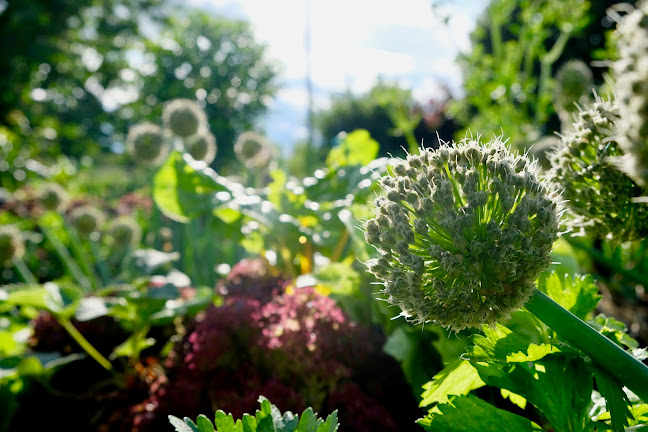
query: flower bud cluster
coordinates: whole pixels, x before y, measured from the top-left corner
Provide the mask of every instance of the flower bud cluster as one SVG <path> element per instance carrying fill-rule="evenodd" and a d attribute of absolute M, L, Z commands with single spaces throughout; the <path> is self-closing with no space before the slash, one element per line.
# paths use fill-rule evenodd
<path fill-rule="evenodd" d="M 114 246 L 122 248 L 125 247 L 139 244 L 142 235 L 140 226 L 138 224 L 132 217 L 123 216 L 114 220 L 111 224 L 109 234 L 112 240 Z"/>
<path fill-rule="evenodd" d="M 56 183 L 48 183 L 41 187 L 38 193 L 39 200 L 44 208 L 48 210 L 57 211 L 61 209 L 68 201 L 68 195 L 63 187 Z"/>
<path fill-rule="evenodd" d="M 187 140 L 184 146 L 186 151 L 196 160 L 200 160 L 210 164 L 215 158 L 217 151 L 216 139 L 213 134 L 206 129 L 201 129 L 197 134 Z"/>
<path fill-rule="evenodd" d="M 188 99 L 176 99 L 167 103 L 164 107 L 162 117 L 164 125 L 175 135 L 182 138 L 186 138 L 194 135 L 207 127 L 207 118 L 204 112 L 196 102 Z"/>
<path fill-rule="evenodd" d="M 126 141 L 126 145 L 128 152 L 134 156 L 137 161 L 154 165 L 158 164 L 165 158 L 168 153 L 170 148 L 170 144 L 165 136 L 161 127 L 152 123 L 146 122 L 130 127 Z"/>
<path fill-rule="evenodd" d="M 617 47 L 619 58 L 613 65 L 615 79 L 614 92 L 619 102 L 620 119 L 618 125 L 618 143 L 627 155 L 623 168 L 636 182 L 648 187 L 648 38 L 648 1 L 637 2 L 636 10 L 623 17 L 616 30 Z"/>
<path fill-rule="evenodd" d="M 271 147 L 264 137 L 254 132 L 247 131 L 241 134 L 236 141 L 234 145 L 234 151 L 237 158 L 249 169 L 259 169 L 268 166 L 273 156 Z"/>
<path fill-rule="evenodd" d="M 95 207 L 88 205 L 84 205 L 74 209 L 70 213 L 70 220 L 79 233 L 83 235 L 88 235 L 99 230 L 105 221 L 106 217 L 105 213 Z"/>
<path fill-rule="evenodd" d="M 25 249 L 21 232 L 15 225 L 0 225 L 0 265 L 10 265 L 13 258 L 20 258 L 24 255 Z"/>
<path fill-rule="evenodd" d="M 536 163 L 524 156 L 511 154 L 499 137 L 485 144 L 470 138 L 454 144 L 443 143 L 438 150 L 422 149 L 420 156 L 408 156 L 407 160 L 393 167 L 393 174 L 382 179 L 384 194 L 375 200 L 375 218 L 368 220 L 365 226 L 365 237 L 368 243 L 376 247 L 382 256 L 367 262 L 368 270 L 384 283 L 384 294 L 388 302 L 401 308 L 403 316 L 417 323 L 433 322 L 456 331 L 485 324 L 491 325 L 510 316 L 511 312 L 523 306 L 533 291 L 536 275 L 550 264 L 552 246 L 558 235 L 561 207 L 557 195 L 548 182 L 538 179 Z"/>
<path fill-rule="evenodd" d="M 619 157 L 623 154 L 616 141 L 617 125 L 620 109 L 618 103 L 596 97 L 593 103 L 578 112 L 570 129 L 562 135 L 562 145 L 551 157 L 552 168 L 547 176 L 563 190 L 562 194 L 573 217 L 569 222 L 573 228 L 579 228 L 591 235 L 603 238 L 607 236 L 623 241 L 644 238 L 648 233 L 648 208 L 644 204 L 632 202 L 633 198 L 648 194 L 627 176 L 616 168 L 611 159 Z"/>

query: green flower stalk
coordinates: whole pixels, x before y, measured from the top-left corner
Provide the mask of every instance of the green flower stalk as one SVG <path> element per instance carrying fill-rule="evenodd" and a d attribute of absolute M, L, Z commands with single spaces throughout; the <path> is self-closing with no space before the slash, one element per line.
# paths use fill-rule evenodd
<path fill-rule="evenodd" d="M 570 124 L 572 115 L 578 110 L 578 104 L 586 103 L 590 94 L 593 81 L 593 75 L 589 67 L 582 60 L 570 60 L 561 66 L 556 75 L 556 85 L 553 98 L 554 106 L 563 123 Z"/>
<path fill-rule="evenodd" d="M 11 265 L 14 258 L 21 259 L 25 252 L 25 248 L 21 232 L 15 225 L 0 225 L 0 265 Z"/>
<path fill-rule="evenodd" d="M 42 186 L 38 192 L 38 198 L 43 207 L 48 210 L 57 211 L 64 207 L 68 200 L 68 194 L 62 186 L 56 183 L 49 183 Z"/>
<path fill-rule="evenodd" d="M 249 131 L 241 134 L 236 141 L 234 145 L 234 151 L 237 158 L 249 169 L 259 169 L 268 166 L 272 158 L 272 149 L 270 145 L 262 135 Z"/>
<path fill-rule="evenodd" d="M 548 183 L 538 179 L 536 164 L 524 156 L 515 156 L 509 153 L 500 138 L 484 144 L 471 140 L 464 140 L 452 146 L 443 144 L 438 151 L 422 150 L 420 156 L 409 156 L 405 162 L 392 168 L 395 175 L 383 178 L 384 195 L 376 199 L 376 217 L 366 223 L 366 240 L 380 251 L 382 256 L 367 263 L 369 270 L 385 283 L 384 293 L 388 302 L 400 307 L 403 315 L 417 323 L 433 322 L 456 331 L 485 324 L 493 325 L 524 305 L 534 290 L 534 282 L 539 273 L 551 264 L 551 250 L 559 230 L 560 202 Z"/>
<path fill-rule="evenodd" d="M 105 213 L 93 206 L 83 205 L 85 206 L 78 207 L 71 211 L 70 215 L 70 219 L 73 225 L 80 234 L 87 236 L 99 230 L 105 221 L 106 217 Z"/>
<path fill-rule="evenodd" d="M 455 331 L 494 323 L 508 318 L 513 311 L 523 306 L 571 344 L 592 359 L 595 364 L 615 377 L 643 399 L 648 400 L 648 368 L 614 343 L 535 288 L 535 281 L 541 271 L 550 265 L 552 245 L 559 233 L 559 222 L 563 210 L 560 196 L 549 182 L 538 177 L 538 167 L 525 156 L 511 154 L 499 137 L 487 143 L 467 139 L 453 145 L 444 144 L 437 150 L 422 149 L 419 156 L 408 156 L 407 160 L 393 167 L 393 174 L 382 179 L 383 195 L 375 200 L 375 217 L 365 223 L 365 237 L 382 255 L 366 262 L 368 270 L 384 283 L 383 293 L 389 303 L 399 307 L 403 316 L 415 323 L 435 323 Z"/>
<path fill-rule="evenodd" d="M 551 157 L 552 168 L 547 176 L 563 190 L 562 194 L 573 217 L 569 222 L 573 229 L 580 229 L 591 235 L 601 238 L 610 237 L 620 242 L 645 238 L 648 234 L 648 208 L 645 204 L 633 202 L 635 198 L 648 194 L 648 192 L 619 170 L 610 160 L 623 156 L 616 137 L 620 111 L 619 104 L 614 101 L 602 99 L 596 95 L 594 103 L 579 110 L 569 131 L 562 134 L 562 145 Z"/>
<path fill-rule="evenodd" d="M 196 160 L 205 161 L 208 165 L 214 160 L 217 150 L 216 140 L 213 134 L 205 129 L 203 129 L 185 143 L 185 150 Z"/>
<path fill-rule="evenodd" d="M 641 185 L 648 186 L 648 1 L 639 1 L 634 11 L 624 16 L 619 23 L 615 34 L 619 59 L 613 64 L 614 82 L 614 92 L 619 102 L 618 143 L 626 154 L 625 158 L 619 160 L 619 167 Z"/>
<path fill-rule="evenodd" d="M 176 99 L 167 103 L 164 107 L 162 117 L 164 125 L 175 135 L 182 138 L 187 138 L 197 133 L 202 129 L 207 128 L 207 118 L 201 107 L 194 101 L 187 99 Z"/>
<path fill-rule="evenodd" d="M 168 141 L 163 132 L 161 127 L 152 123 L 146 122 L 130 127 L 126 141 L 127 151 L 139 162 L 154 165 L 159 164 L 165 158 L 169 151 L 170 146 Z"/>
<path fill-rule="evenodd" d="M 123 216 L 116 219 L 110 224 L 109 235 L 112 240 L 114 247 L 123 248 L 130 246 L 139 244 L 142 235 L 140 226 L 132 217 Z"/>

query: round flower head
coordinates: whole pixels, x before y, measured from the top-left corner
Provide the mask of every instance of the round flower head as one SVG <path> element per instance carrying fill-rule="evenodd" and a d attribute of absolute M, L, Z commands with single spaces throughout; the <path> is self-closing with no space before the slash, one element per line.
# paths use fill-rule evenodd
<path fill-rule="evenodd" d="M 15 225 L 2 225 L 0 228 L 0 265 L 6 265 L 10 264 L 13 258 L 20 258 L 24 255 L 25 249 L 21 232 Z"/>
<path fill-rule="evenodd" d="M 132 217 L 123 216 L 114 220 L 111 225 L 109 233 L 115 247 L 125 247 L 139 244 L 141 236 L 141 229 L 137 222 Z"/>
<path fill-rule="evenodd" d="M 619 58 L 613 65 L 613 69 L 615 81 L 614 92 L 619 103 L 618 143 L 627 155 L 620 168 L 640 184 L 648 187 L 648 1 L 640 1 L 635 10 L 624 17 L 619 24 L 615 34 Z"/>
<path fill-rule="evenodd" d="M 433 322 L 456 331 L 508 319 L 511 312 L 523 306 L 534 289 L 534 281 L 540 272 L 550 264 L 552 246 L 558 235 L 560 207 L 557 195 L 545 181 L 538 179 L 536 163 L 523 156 L 512 155 L 499 137 L 488 143 L 467 139 L 453 145 L 445 143 L 437 150 L 421 149 L 421 156 L 408 156 L 407 160 L 393 167 L 393 175 L 382 178 L 384 194 L 375 200 L 375 217 L 366 222 L 364 238 L 381 252 L 381 258 L 370 260 L 367 264 L 370 271 L 385 283 L 384 293 L 388 302 L 400 307 L 404 316 L 417 323 Z"/>
<path fill-rule="evenodd" d="M 169 144 L 160 126 L 146 122 L 130 127 L 126 142 L 126 146 L 129 153 L 133 155 L 137 161 L 154 165 L 160 163 L 166 156 L 169 150 Z"/>
<path fill-rule="evenodd" d="M 76 207 L 70 214 L 70 218 L 72 223 L 80 234 L 88 235 L 98 230 L 105 221 L 105 214 L 100 210 L 94 207 L 85 205 L 87 206 Z"/>
<path fill-rule="evenodd" d="M 207 119 L 205 113 L 196 102 L 188 99 L 176 99 L 167 103 L 163 110 L 162 118 L 165 126 L 170 129 L 173 134 L 180 137 L 185 138 L 196 134 L 199 130 L 207 127 Z"/>
<path fill-rule="evenodd" d="M 201 160 L 209 164 L 214 160 L 217 152 L 216 140 L 213 134 L 206 130 L 201 130 L 198 134 L 188 140 L 188 141 L 185 145 L 185 150 L 196 160 Z"/>
<path fill-rule="evenodd" d="M 573 215 L 570 224 L 583 229 L 589 234 L 602 238 L 609 236 L 621 242 L 645 237 L 648 233 L 648 208 L 645 204 L 633 202 L 633 199 L 648 193 L 620 171 L 610 162 L 611 158 L 621 157 L 622 153 L 615 139 L 619 110 L 618 103 L 596 97 L 596 101 L 578 112 L 570 129 L 562 135 L 562 145 L 551 157 L 552 168 L 548 174 L 549 179 L 558 184 L 563 191 L 562 195 Z"/>
<path fill-rule="evenodd" d="M 570 123 L 572 114 L 578 110 L 576 104 L 586 102 L 593 82 L 593 76 L 591 71 L 587 65 L 582 61 L 578 60 L 571 60 L 561 66 L 556 75 L 556 85 L 553 99 L 555 108 L 563 122 Z"/>
<path fill-rule="evenodd" d="M 272 150 L 270 145 L 263 136 L 253 132 L 244 132 L 239 136 L 234 145 L 234 150 L 237 157 L 247 168 L 252 169 L 262 168 L 268 165 L 272 157 Z"/>
<path fill-rule="evenodd" d="M 63 188 L 63 187 L 56 183 L 48 183 L 41 187 L 38 193 L 39 200 L 44 208 L 48 210 L 56 211 L 62 208 L 68 200 L 68 194 Z"/>

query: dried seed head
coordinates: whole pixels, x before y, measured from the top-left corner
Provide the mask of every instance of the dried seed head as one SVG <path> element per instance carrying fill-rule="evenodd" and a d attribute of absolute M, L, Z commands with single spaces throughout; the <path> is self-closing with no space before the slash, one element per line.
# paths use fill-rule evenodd
<path fill-rule="evenodd" d="M 128 152 L 139 162 L 154 165 L 158 164 L 167 156 L 170 146 L 170 144 L 164 135 L 161 127 L 152 123 L 143 123 L 130 127 L 126 141 L 126 147 Z"/>
<path fill-rule="evenodd" d="M 75 208 L 70 214 L 70 220 L 79 233 L 83 235 L 88 235 L 99 230 L 101 226 L 105 221 L 106 217 L 104 212 L 97 208 L 88 205 Z"/>
<path fill-rule="evenodd" d="M 141 237 L 141 229 L 138 223 L 133 218 L 126 216 L 122 216 L 112 221 L 110 228 L 109 233 L 113 243 L 113 246 L 122 248 L 139 244 Z"/>
<path fill-rule="evenodd" d="M 41 187 L 38 193 L 39 200 L 44 208 L 48 210 L 57 211 L 64 207 L 68 200 L 68 195 L 63 187 L 56 183 L 48 183 Z"/>
<path fill-rule="evenodd" d="M 24 254 L 25 248 L 21 232 L 15 225 L 2 225 L 0 228 L 0 265 L 11 265 L 11 261 L 15 258 L 21 258 Z"/>
<path fill-rule="evenodd" d="M 238 159 L 249 169 L 259 169 L 268 166 L 272 158 L 273 154 L 271 146 L 263 136 L 254 132 L 248 132 L 241 133 L 234 145 L 234 152 Z"/>
<path fill-rule="evenodd" d="M 188 141 L 185 145 L 185 150 L 196 160 L 201 160 L 209 164 L 213 161 L 216 155 L 217 151 L 216 139 L 212 133 L 206 130 L 200 130 L 198 134 L 188 140 Z"/>
<path fill-rule="evenodd" d="M 167 103 L 164 107 L 162 117 L 164 125 L 175 135 L 184 138 L 189 137 L 197 133 L 202 129 L 207 128 L 207 118 L 204 112 L 196 102 L 188 99 L 176 99 Z"/>
<path fill-rule="evenodd" d="M 389 303 L 399 306 L 404 316 L 417 323 L 432 322 L 456 330 L 502 321 L 524 304 L 534 289 L 534 281 L 541 270 L 549 266 L 552 245 L 558 234 L 558 224 L 561 211 L 558 195 L 548 183 L 538 178 L 536 164 L 525 157 L 512 155 L 499 138 L 487 143 L 469 139 L 456 143 L 444 144 L 437 151 L 421 149 L 421 156 L 411 156 L 396 169 L 394 179 L 382 183 L 402 185 L 405 196 L 416 195 L 416 205 L 402 198 L 394 200 L 385 195 L 375 201 L 377 216 L 366 223 L 367 240 L 381 253 L 381 258 L 367 262 L 369 271 L 385 283 L 383 293 Z M 383 215 L 392 215 L 387 224 Z"/>

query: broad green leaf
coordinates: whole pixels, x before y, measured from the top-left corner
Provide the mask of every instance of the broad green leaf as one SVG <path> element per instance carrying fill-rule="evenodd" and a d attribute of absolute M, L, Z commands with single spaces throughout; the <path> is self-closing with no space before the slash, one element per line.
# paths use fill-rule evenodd
<path fill-rule="evenodd" d="M 538 282 L 538 288 L 545 293 L 555 301 L 581 319 L 585 319 L 596 307 L 601 298 L 596 283 L 591 275 L 576 275 L 572 276 L 566 275 L 561 276 L 555 273 L 551 273 L 540 278 Z"/>
<path fill-rule="evenodd" d="M 559 351 L 556 347 L 546 344 L 537 345 L 529 342 L 524 338 L 498 323 L 495 328 L 484 326 L 482 329 L 484 335 L 475 335 L 471 337 L 474 346 L 468 348 L 466 358 L 473 362 L 480 361 L 519 362 L 535 361 L 540 359 L 547 355 Z"/>
<path fill-rule="evenodd" d="M 235 422 L 231 414 L 225 414 L 225 411 L 220 410 L 215 413 L 215 418 L 214 423 L 218 432 L 236 432 Z"/>
<path fill-rule="evenodd" d="M 434 404 L 443 404 L 448 402 L 450 396 L 466 395 L 471 391 L 485 385 L 476 369 L 467 360 L 457 360 L 453 364 L 449 365 L 436 375 L 434 376 L 433 380 L 427 383 L 423 386 L 424 390 L 420 404 L 421 408 L 427 406 Z"/>
<path fill-rule="evenodd" d="M 222 202 L 231 199 L 231 192 L 227 186 L 227 181 L 219 176 L 212 170 L 208 168 L 196 168 L 194 163 L 188 161 L 178 152 L 174 152 L 167 159 L 154 176 L 153 183 L 153 199 L 162 212 L 168 217 L 179 222 L 187 222 L 192 218 L 202 214 L 209 213 Z"/>
<path fill-rule="evenodd" d="M 135 333 L 129 337 L 129 338 L 114 349 L 110 357 L 115 358 L 119 357 L 136 358 L 143 350 L 152 346 L 155 344 L 155 339 L 151 338 L 142 337 L 139 333 Z"/>
<path fill-rule="evenodd" d="M 624 346 L 628 348 L 635 349 L 639 348 L 638 342 L 627 334 L 627 326 L 622 322 L 610 317 L 608 317 L 604 314 L 599 314 L 594 319 L 586 321 L 600 333 L 604 335 L 618 344 L 623 347 Z"/>
<path fill-rule="evenodd" d="M 497 408 L 486 402 L 472 395 L 455 397 L 447 403 L 435 406 L 426 417 L 417 421 L 426 431 L 435 432 L 525 432 L 544 431 L 540 426 L 529 420 L 516 414 Z"/>
<path fill-rule="evenodd" d="M 317 417 L 313 410 L 309 407 L 303 412 L 301 416 L 297 427 L 296 432 L 316 432 L 320 422 Z"/>
<path fill-rule="evenodd" d="M 204 415 L 200 414 L 197 418 L 196 422 L 198 427 L 201 432 L 215 432 L 214 426 L 210 420 Z"/>
<path fill-rule="evenodd" d="M 340 144 L 332 149 L 327 156 L 327 167 L 336 168 L 351 165 L 367 165 L 376 158 L 379 148 L 379 144 L 372 138 L 367 130 L 363 129 L 357 129 L 347 134 Z"/>
<path fill-rule="evenodd" d="M 84 294 L 76 285 L 62 284 L 57 284 L 50 282 L 48 282 L 44 284 L 45 292 L 46 290 L 45 300 L 47 307 L 45 308 L 58 316 L 65 318 L 71 318 L 74 314 L 78 304 Z"/>
<path fill-rule="evenodd" d="M 605 398 L 607 411 L 610 413 L 612 429 L 616 432 L 624 432 L 625 426 L 629 426 L 629 420 L 635 420 L 629 409 L 630 402 L 620 383 L 606 372 L 594 366 L 594 375 L 596 382 L 598 391 Z"/>
<path fill-rule="evenodd" d="M 246 413 L 247 414 L 243 414 L 241 421 L 243 425 L 243 431 L 246 432 L 256 432 L 257 428 L 257 424 L 256 419 L 255 417 L 251 415 Z"/>
<path fill-rule="evenodd" d="M 501 389 L 501 394 L 504 399 L 508 399 L 514 404 L 522 409 L 525 409 L 527 403 L 526 399 L 519 395 L 515 393 L 509 391 L 505 389 Z"/>
<path fill-rule="evenodd" d="M 334 432 L 338 430 L 339 425 L 337 415 L 337 410 L 336 410 L 328 416 L 325 422 L 318 427 L 317 432 Z"/>
<path fill-rule="evenodd" d="M 104 298 L 96 297 L 87 297 L 80 300 L 74 316 L 77 321 L 88 321 L 108 314 L 108 308 L 106 305 L 106 301 Z"/>
<path fill-rule="evenodd" d="M 9 310 L 15 306 L 22 307 L 32 307 L 38 309 L 47 309 L 46 297 L 47 293 L 42 285 L 14 285 L 9 287 L 0 288 L 0 298 L 3 302 L 0 302 L 0 312 Z"/>

